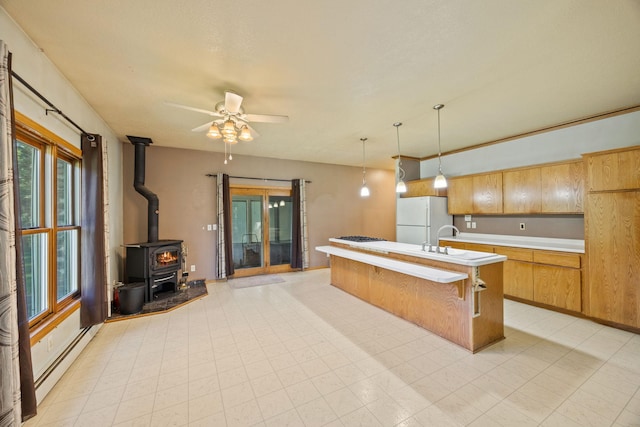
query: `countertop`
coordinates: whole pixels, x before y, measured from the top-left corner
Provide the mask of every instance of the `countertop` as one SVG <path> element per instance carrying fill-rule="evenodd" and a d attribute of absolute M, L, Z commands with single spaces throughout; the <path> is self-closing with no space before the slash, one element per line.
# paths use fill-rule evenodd
<path fill-rule="evenodd" d="M 371 255 L 334 246 L 317 246 L 316 250 L 327 254 L 341 257 L 394 271 L 408 275 L 425 279 L 433 282 L 444 283 L 451 283 L 467 279 L 468 275 L 463 273 L 447 271 L 417 264 L 397 260 L 376 255 Z"/>
<path fill-rule="evenodd" d="M 486 252 L 468 251 L 460 251 L 455 255 L 436 254 L 421 250 L 421 245 L 394 242 L 390 241 L 379 241 L 357 242 L 333 238 L 328 240 L 332 242 L 344 244 L 350 247 L 368 251 L 374 253 L 379 253 L 383 254 L 392 253 L 407 255 L 419 258 L 424 258 L 456 264 L 468 266 L 479 266 L 508 260 L 506 256 Z"/>
<path fill-rule="evenodd" d="M 574 239 L 543 238 L 539 237 L 528 237 L 509 235 L 499 235 L 491 234 L 469 233 L 461 232 L 457 237 L 441 237 L 441 242 L 454 241 L 492 245 L 514 247 L 555 251 L 577 253 L 585 254 L 585 245 L 584 240 Z"/>

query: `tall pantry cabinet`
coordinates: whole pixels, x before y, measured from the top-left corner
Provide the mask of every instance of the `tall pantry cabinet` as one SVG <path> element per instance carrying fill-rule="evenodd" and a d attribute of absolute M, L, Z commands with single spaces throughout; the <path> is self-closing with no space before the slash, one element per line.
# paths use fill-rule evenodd
<path fill-rule="evenodd" d="M 584 155 L 586 175 L 585 246 L 588 263 L 586 278 L 587 279 L 584 305 L 586 314 L 592 317 L 640 329 L 640 146 L 635 146 Z"/>

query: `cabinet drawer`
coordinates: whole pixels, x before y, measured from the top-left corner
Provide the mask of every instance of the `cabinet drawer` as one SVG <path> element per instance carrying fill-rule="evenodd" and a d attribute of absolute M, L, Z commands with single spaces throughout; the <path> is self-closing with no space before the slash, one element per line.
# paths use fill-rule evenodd
<path fill-rule="evenodd" d="M 494 250 L 493 246 L 481 244 L 471 243 L 466 242 L 468 243 L 465 243 L 465 249 L 467 250 L 492 253 L 494 252 Z"/>
<path fill-rule="evenodd" d="M 462 242 L 455 241 L 442 239 L 441 240 L 440 244 L 443 246 L 448 246 L 452 248 L 459 249 L 466 249 L 466 243 Z"/>
<path fill-rule="evenodd" d="M 533 251 L 533 261 L 536 263 L 560 266 L 574 268 L 581 268 L 581 260 L 579 254 L 567 253 L 559 252 L 537 251 Z"/>
<path fill-rule="evenodd" d="M 507 256 L 509 260 L 514 260 L 532 262 L 533 260 L 533 251 L 530 249 L 519 248 L 503 247 L 496 247 L 496 253 Z"/>

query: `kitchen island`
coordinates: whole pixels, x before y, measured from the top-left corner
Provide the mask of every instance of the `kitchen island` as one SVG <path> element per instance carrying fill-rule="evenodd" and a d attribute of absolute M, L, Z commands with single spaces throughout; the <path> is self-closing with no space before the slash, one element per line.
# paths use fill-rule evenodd
<path fill-rule="evenodd" d="M 414 323 L 475 353 L 483 348 L 504 338 L 503 314 L 503 262 L 508 258 L 492 253 L 449 249 L 446 254 L 431 252 L 419 245 L 382 241 L 357 242 L 339 239 L 330 239 L 330 245 L 315 248 L 331 257 L 331 284 L 363 300 Z"/>

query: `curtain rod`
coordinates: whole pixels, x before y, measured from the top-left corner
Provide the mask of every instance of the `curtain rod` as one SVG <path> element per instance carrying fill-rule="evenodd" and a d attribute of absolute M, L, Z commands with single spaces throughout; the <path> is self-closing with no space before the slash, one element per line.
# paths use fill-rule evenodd
<path fill-rule="evenodd" d="M 279 179 L 263 178 L 251 177 L 237 176 L 233 176 L 229 175 L 229 178 L 244 179 L 256 180 L 267 181 L 288 182 L 291 182 L 291 180 L 285 179 Z M 215 177 L 218 175 L 209 173 L 204 176 L 211 177 Z M 305 179 L 305 183 L 311 183 L 311 181 Z"/>
<path fill-rule="evenodd" d="M 88 137 L 89 141 L 93 141 L 94 136 L 85 131 L 52 103 L 34 88 L 16 73 L 12 69 L 11 73 L 13 77 L 14 77 L 21 83 L 29 90 L 49 106 L 52 109 L 45 109 L 45 114 L 48 114 L 48 112 L 54 112 L 60 115 L 67 121 L 76 128 L 84 135 Z"/>

